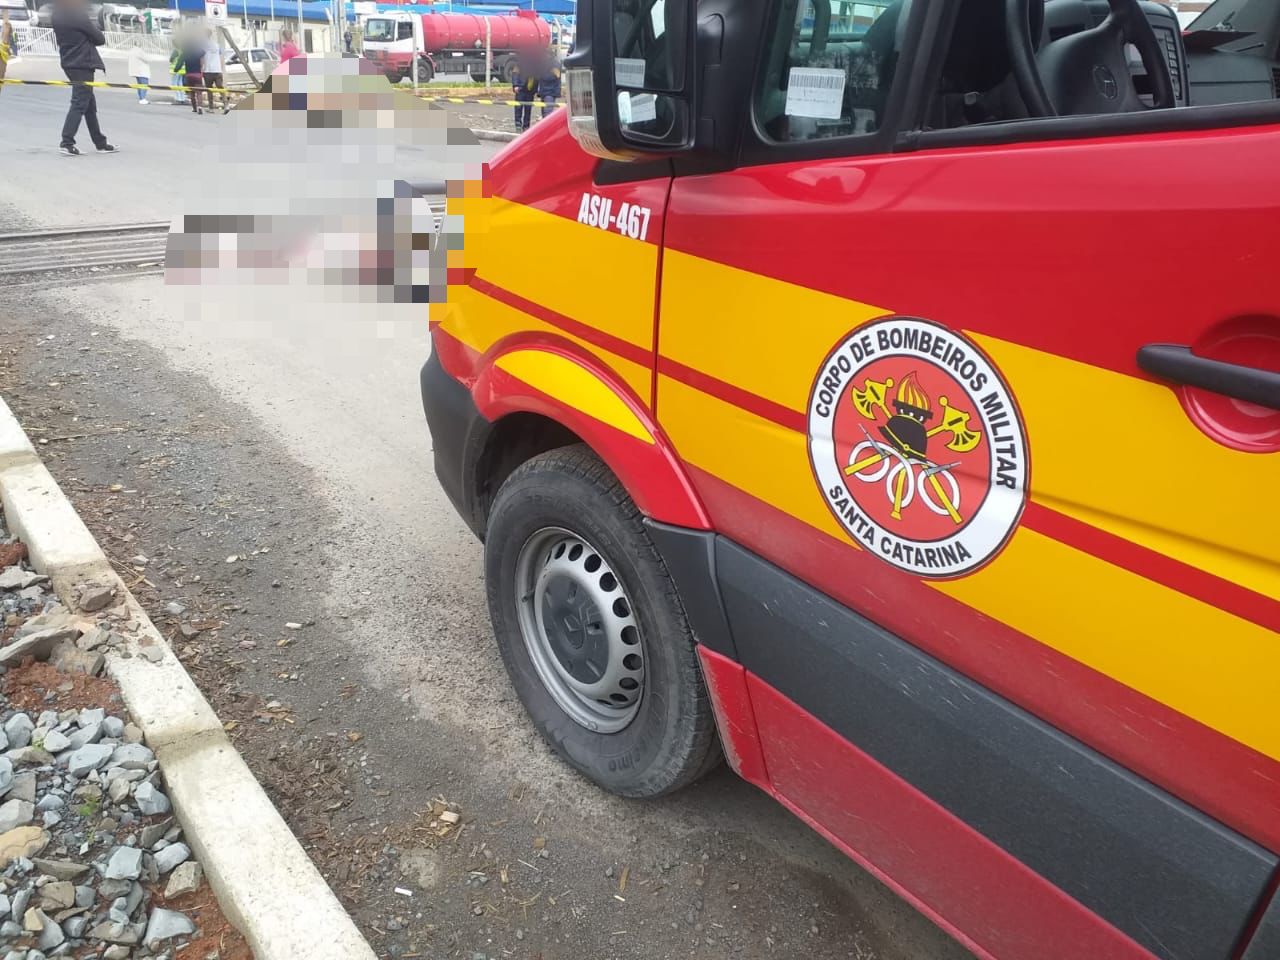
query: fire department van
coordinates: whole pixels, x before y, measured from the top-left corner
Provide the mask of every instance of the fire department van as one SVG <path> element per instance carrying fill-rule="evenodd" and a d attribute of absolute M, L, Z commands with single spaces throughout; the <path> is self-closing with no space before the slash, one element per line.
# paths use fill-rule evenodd
<path fill-rule="evenodd" d="M 776 798 L 980 956 L 1005 960 L 1275 960 L 1280 957 L 1280 352 L 1280 105 L 1275 96 L 1280 7 L 1276 0 L 1229 0 L 1214 29 L 1183 33 L 1168 7 L 1132 0 L 676 0 L 581 0 L 576 49 L 566 64 L 570 107 L 496 156 L 483 181 L 456 186 L 448 210 L 463 219 L 462 248 L 450 252 L 448 303 L 433 305 L 433 352 L 421 380 L 439 481 L 484 545 L 488 598 L 500 655 L 532 720 L 566 762 L 609 791 L 649 798 L 688 785 L 720 760 Z"/>

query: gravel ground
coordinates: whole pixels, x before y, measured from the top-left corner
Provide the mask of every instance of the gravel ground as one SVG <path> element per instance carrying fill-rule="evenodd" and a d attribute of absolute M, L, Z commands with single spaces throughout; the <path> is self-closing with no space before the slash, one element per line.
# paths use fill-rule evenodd
<path fill-rule="evenodd" d="M 204 960 L 251 960 L 243 938 L 226 924 L 173 817 L 154 755 L 124 711 L 115 684 L 100 677 L 104 655 L 132 626 L 112 587 L 91 585 L 80 590 L 75 613 L 65 610 L 48 588 L 46 578 L 33 574 L 0 522 L 0 600 L 5 644 L 0 649 L 0 904 L 0 950 L 4 960 L 44 960 L 58 956 L 98 960 L 169 960 L 179 954 Z"/>

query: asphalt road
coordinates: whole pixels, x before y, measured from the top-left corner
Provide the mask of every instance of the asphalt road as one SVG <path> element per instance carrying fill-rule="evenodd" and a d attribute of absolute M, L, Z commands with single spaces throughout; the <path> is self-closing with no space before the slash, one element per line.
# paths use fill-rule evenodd
<path fill-rule="evenodd" d="M 894 895 L 757 790 L 722 770 L 675 797 L 645 804 L 610 798 L 563 767 L 537 739 L 508 685 L 490 636 L 481 578 L 481 549 L 458 519 L 434 479 L 416 379 L 430 346 L 420 307 L 353 307 L 322 289 L 296 310 L 250 287 L 237 305 L 192 312 L 200 294 L 147 277 L 61 277 L 0 291 L 0 386 L 100 539 L 114 557 L 147 556 L 140 595 L 233 731 L 241 750 L 382 956 L 512 957 L 569 960 L 776 957 L 816 960 L 951 960 L 969 955 Z M 100 94 L 103 127 L 123 152 L 64 160 L 55 151 L 66 91 L 10 87 L 0 94 L 0 221 L 11 228 L 169 219 L 198 205 L 210 181 L 236 176 L 217 150 L 233 119 L 134 103 L 130 93 Z M 464 811 L 462 833 L 440 843 L 423 826 L 433 797 L 444 797 Z M 433 176 L 442 166 L 429 150 L 399 154 L 406 178 Z M 201 624 L 187 636 L 163 605 L 180 601 Z"/>

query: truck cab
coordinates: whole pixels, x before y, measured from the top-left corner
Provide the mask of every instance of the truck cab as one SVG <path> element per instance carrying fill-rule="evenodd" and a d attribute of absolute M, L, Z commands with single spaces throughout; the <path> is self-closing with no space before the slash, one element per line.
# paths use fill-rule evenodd
<path fill-rule="evenodd" d="M 1229 0 L 1239 11 L 1184 34 L 1169 8 L 1137 0 L 582 0 L 565 109 L 495 157 L 481 181 L 451 184 L 448 214 L 462 220 L 463 241 L 448 252 L 447 302 L 431 305 L 433 351 L 421 378 L 438 479 L 484 547 L 487 595 L 497 647 L 532 722 L 567 764 L 616 794 L 646 798 L 688 786 L 723 758 L 981 957 L 1002 960 L 1269 960 L 1280 954 L 1280 525 L 1268 498 L 1280 487 L 1280 177 L 1280 102 L 1260 78 L 1276 57 L 1277 0 Z"/>

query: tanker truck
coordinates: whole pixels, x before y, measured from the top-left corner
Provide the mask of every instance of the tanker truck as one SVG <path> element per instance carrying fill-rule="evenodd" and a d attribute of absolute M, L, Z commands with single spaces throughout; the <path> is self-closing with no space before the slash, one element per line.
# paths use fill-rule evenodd
<path fill-rule="evenodd" d="M 427 13 L 383 12 L 368 17 L 364 24 L 364 56 L 378 65 L 393 82 L 410 76 L 415 49 L 418 53 L 418 80 L 423 83 L 436 74 L 468 74 L 476 81 L 484 81 L 486 64 L 486 23 L 488 28 L 494 78 L 510 81 L 520 53 L 547 50 L 551 42 L 551 25 L 531 11 L 520 10 L 510 14 L 488 16 L 463 13 Z"/>

